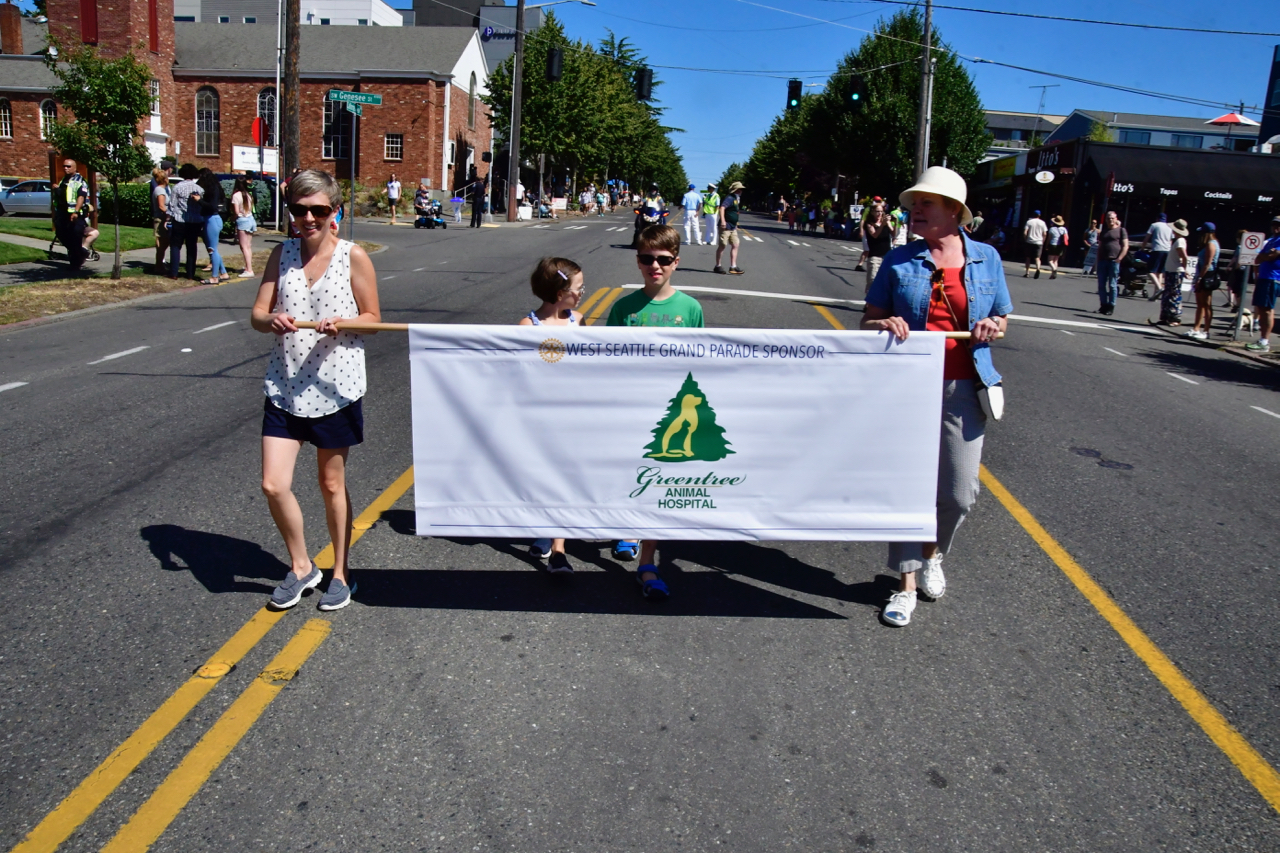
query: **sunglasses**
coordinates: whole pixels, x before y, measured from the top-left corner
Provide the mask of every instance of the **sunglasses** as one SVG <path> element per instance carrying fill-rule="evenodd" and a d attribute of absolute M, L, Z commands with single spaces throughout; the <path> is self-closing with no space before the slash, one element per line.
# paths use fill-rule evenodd
<path fill-rule="evenodd" d="M 637 260 L 640 265 L 647 266 L 651 266 L 655 261 L 662 267 L 667 267 L 676 261 L 676 257 L 669 255 L 637 254 Z"/>
<path fill-rule="evenodd" d="M 307 205 L 290 203 L 287 207 L 290 213 L 296 218 L 300 219 L 309 212 L 316 219 L 322 219 L 330 216 L 333 212 L 334 208 L 329 205 Z"/>

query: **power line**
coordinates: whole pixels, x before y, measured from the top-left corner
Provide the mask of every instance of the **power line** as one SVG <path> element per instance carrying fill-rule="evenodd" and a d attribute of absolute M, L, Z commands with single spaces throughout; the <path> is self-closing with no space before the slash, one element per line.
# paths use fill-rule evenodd
<path fill-rule="evenodd" d="M 1279 37 L 1280 33 L 1253 31 L 1236 31 L 1111 21 L 1056 16 L 945 5 L 934 3 L 932 8 L 1009 17 L 1014 17 L 1063 22 L 1152 30 L 1193 33 L 1198 34 Z M 821 0 L 821 2 L 848 4 L 875 3 L 904 6 L 916 6 L 920 4 L 911 0 Z"/>

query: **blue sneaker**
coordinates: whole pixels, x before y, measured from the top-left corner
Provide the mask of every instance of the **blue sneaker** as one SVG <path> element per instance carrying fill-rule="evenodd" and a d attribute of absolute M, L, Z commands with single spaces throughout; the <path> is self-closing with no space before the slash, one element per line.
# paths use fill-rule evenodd
<path fill-rule="evenodd" d="M 542 538 L 534 540 L 529 549 L 531 555 L 545 560 L 551 555 L 552 549 L 552 540 L 548 538 Z"/>
<path fill-rule="evenodd" d="M 637 559 L 639 550 L 639 541 L 622 540 L 615 543 L 612 550 L 612 555 L 614 559 L 628 562 Z"/>
<path fill-rule="evenodd" d="M 354 583 L 349 587 L 337 578 L 332 578 L 328 588 L 319 602 L 318 609 L 322 611 L 333 611 L 341 609 L 349 605 L 358 585 Z"/>
<path fill-rule="evenodd" d="M 291 608 L 299 602 L 305 590 L 316 587 L 321 582 L 321 573 L 312 561 L 311 571 L 306 577 L 300 578 L 291 570 L 273 592 L 270 599 L 270 606 L 274 609 L 281 610 Z"/>

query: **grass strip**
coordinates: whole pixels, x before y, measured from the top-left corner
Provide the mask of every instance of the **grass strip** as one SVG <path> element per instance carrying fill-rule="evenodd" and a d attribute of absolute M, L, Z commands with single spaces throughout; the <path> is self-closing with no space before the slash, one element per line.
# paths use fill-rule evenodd
<path fill-rule="evenodd" d="M 148 295 L 168 292 L 193 286 L 193 282 L 186 279 L 172 280 L 167 278 L 148 275 L 138 275 L 115 280 L 97 277 L 82 279 L 59 280 L 0 288 L 0 325 L 4 325 L 122 301 Z"/>
<path fill-rule="evenodd" d="M 0 217 L 0 232 L 46 241 L 52 241 L 54 234 L 51 221 L 43 218 L 30 218 Z M 120 226 L 122 252 L 154 246 L 155 241 L 152 229 L 133 226 Z M 114 225 L 103 222 L 100 226 L 100 236 L 93 247 L 104 255 L 115 250 Z"/>

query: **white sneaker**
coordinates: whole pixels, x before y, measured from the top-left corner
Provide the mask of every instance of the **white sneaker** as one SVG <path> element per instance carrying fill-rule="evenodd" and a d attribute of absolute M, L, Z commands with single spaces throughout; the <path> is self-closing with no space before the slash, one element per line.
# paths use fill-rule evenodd
<path fill-rule="evenodd" d="M 881 618 L 888 625 L 900 627 L 908 625 L 917 602 L 917 594 L 915 590 L 908 592 L 896 592 L 891 595 L 888 603 L 882 611 Z"/>
<path fill-rule="evenodd" d="M 929 559 L 921 573 L 919 591 L 926 600 L 936 600 L 944 595 L 946 590 L 946 581 L 942 567 L 943 555 L 936 552 L 933 557 Z"/>

